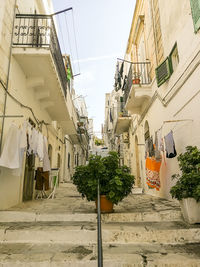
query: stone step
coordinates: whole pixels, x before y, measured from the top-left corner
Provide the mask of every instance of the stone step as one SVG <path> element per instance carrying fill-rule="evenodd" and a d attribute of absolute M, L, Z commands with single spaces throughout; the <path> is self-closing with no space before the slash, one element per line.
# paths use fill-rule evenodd
<path fill-rule="evenodd" d="M 83 213 L 43 213 L 33 212 L 13 211 L 0 211 L 0 222 L 38 222 L 47 221 L 51 222 L 59 221 L 57 222 L 72 221 L 76 221 L 83 222 L 81 221 L 96 222 L 97 217 L 96 213 L 87 213 L 89 214 Z"/>
<path fill-rule="evenodd" d="M 25 223 L 0 223 L 0 242 L 19 242 L 23 243 L 36 242 L 34 243 L 40 242 L 47 243 L 51 242 L 62 243 L 67 243 L 85 245 L 95 244 L 97 238 L 96 223 L 88 222 L 27 222 Z M 177 243 L 196 242 L 200 242 L 200 225 L 194 225 L 190 226 L 183 222 L 142 222 L 120 223 L 113 222 L 111 223 L 102 223 L 102 230 L 103 242 L 106 244 L 145 243 L 147 242 L 152 243 Z"/>
<path fill-rule="evenodd" d="M 43 213 L 23 211 L 0 211 L 0 222 L 29 222 L 52 221 L 80 221 L 96 222 L 97 217 L 96 213 L 55 213 Z M 137 212 L 126 212 L 124 213 L 120 212 L 116 212 L 108 214 L 102 214 L 102 222 L 138 222 L 142 221 L 146 222 L 157 221 L 178 221 L 182 220 L 181 211 L 177 210 L 165 210 L 161 211 Z"/>
<path fill-rule="evenodd" d="M 143 188 L 137 187 L 133 187 L 132 192 L 132 194 L 143 194 Z"/>
<path fill-rule="evenodd" d="M 14 244 L 0 244 L 0 267 L 6 267 L 10 266 L 19 267 L 31 267 L 35 266 L 50 267 L 62 267 L 66 266 L 71 267 L 77 267 L 81 266 L 88 267 L 97 267 L 97 251 L 96 246 L 78 246 L 62 244 L 50 244 L 16 243 Z M 178 266 L 176 267 L 189 266 L 196 267 L 200 266 L 200 244 L 169 245 L 155 244 L 150 245 L 148 244 L 140 245 L 142 244 L 128 245 L 124 245 L 113 246 L 109 245 L 103 247 L 104 267 L 129 267 L 136 266 L 141 267 L 145 266 L 150 267 L 156 266 L 163 267 Z"/>

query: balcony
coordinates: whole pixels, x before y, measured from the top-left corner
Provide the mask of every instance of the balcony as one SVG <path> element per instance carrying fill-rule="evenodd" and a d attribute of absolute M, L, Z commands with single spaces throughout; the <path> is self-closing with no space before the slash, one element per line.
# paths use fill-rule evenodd
<path fill-rule="evenodd" d="M 150 83 L 151 85 L 150 70 L 150 62 L 139 62 L 137 63 L 132 63 L 129 70 L 127 81 L 125 86 L 124 93 L 125 108 L 133 114 L 140 114 L 143 106 L 148 100 L 151 96 L 151 90 Z"/>
<path fill-rule="evenodd" d="M 67 92 L 67 76 L 63 59 L 54 23 L 52 17 L 47 15 L 28 15 L 18 14 L 15 19 L 13 43 L 13 55 L 23 71 L 27 79 L 27 89 L 33 89 L 36 96 L 41 105 L 49 114 L 52 120 L 56 120 L 65 124 L 66 132 L 67 134 L 71 127 L 65 123 L 71 121 L 71 116 L 67 101 L 67 97 L 70 96 Z"/>
<path fill-rule="evenodd" d="M 89 137 L 86 125 L 87 125 L 88 118 L 87 117 L 83 117 L 79 115 L 78 110 L 76 113 L 77 118 L 77 122 L 76 127 L 77 125 L 76 132 L 72 134 L 70 134 L 70 137 L 72 141 L 74 144 L 78 144 L 82 143 L 84 145 L 88 145 L 89 141 Z"/>
<path fill-rule="evenodd" d="M 124 105 L 125 107 L 125 102 L 122 101 L 119 101 L 117 107 L 117 116 L 115 124 L 115 133 L 118 134 L 123 134 L 121 133 L 126 132 L 128 131 L 131 120 L 131 117 L 127 114 L 129 113 L 125 110 Z M 119 99 L 121 100 L 121 98 Z"/>

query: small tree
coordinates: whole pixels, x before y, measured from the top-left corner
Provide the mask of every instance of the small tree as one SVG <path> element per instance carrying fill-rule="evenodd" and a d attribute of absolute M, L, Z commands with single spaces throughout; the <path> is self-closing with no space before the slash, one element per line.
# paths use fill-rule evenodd
<path fill-rule="evenodd" d="M 100 156 L 91 155 L 89 159 L 89 164 L 85 166 L 81 166 L 77 167 L 74 176 L 72 177 L 73 183 L 77 186 L 77 190 L 81 193 L 83 198 L 86 197 L 88 201 L 93 201 L 97 199 L 97 192 L 98 178 L 100 183 L 100 194 L 105 196 L 114 204 L 116 204 L 129 194 L 131 193 L 131 190 L 134 183 L 134 177 L 130 173 L 130 169 L 126 166 L 119 166 L 119 157 L 117 152 L 111 151 L 108 156 L 103 158 Z"/>

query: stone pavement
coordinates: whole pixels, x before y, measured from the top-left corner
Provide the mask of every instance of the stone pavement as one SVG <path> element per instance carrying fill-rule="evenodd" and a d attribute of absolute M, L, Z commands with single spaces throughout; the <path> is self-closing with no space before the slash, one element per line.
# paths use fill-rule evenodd
<path fill-rule="evenodd" d="M 94 203 L 82 199 L 72 184 L 61 184 L 57 190 L 55 199 L 41 199 L 23 203 L 6 211 L 0 211 L 0 266 L 32 266 L 71 266 L 75 267 L 81 266 L 90 267 L 97 266 L 97 228 L 95 208 Z M 132 194 L 115 207 L 115 212 L 111 214 L 102 214 L 102 225 L 104 265 L 109 267 L 154 266 L 188 266 L 195 267 L 200 266 L 200 225 L 189 225 L 183 222 L 179 206 L 173 202 L 143 194 Z"/>

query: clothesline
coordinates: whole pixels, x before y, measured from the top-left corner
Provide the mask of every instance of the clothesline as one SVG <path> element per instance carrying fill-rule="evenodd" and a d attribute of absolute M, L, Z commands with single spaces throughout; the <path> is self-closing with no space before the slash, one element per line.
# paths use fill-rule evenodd
<path fill-rule="evenodd" d="M 34 127 L 26 120 L 20 128 L 16 124 L 12 123 L 9 129 L 8 133 L 6 137 L 5 142 L 2 153 L 0 157 L 0 166 L 5 167 L 11 169 L 21 169 L 24 152 L 30 155 L 31 154 L 37 155 L 40 161 L 43 161 L 43 167 L 44 171 L 50 171 L 50 163 L 48 155 L 48 144 L 47 137 L 45 136 L 39 131 Z"/>
<path fill-rule="evenodd" d="M 179 122 L 188 121 L 193 121 L 193 119 L 181 119 L 179 120 L 169 120 L 163 121 L 162 126 L 155 132 L 157 132 L 163 128 L 164 124 L 169 123 Z"/>

